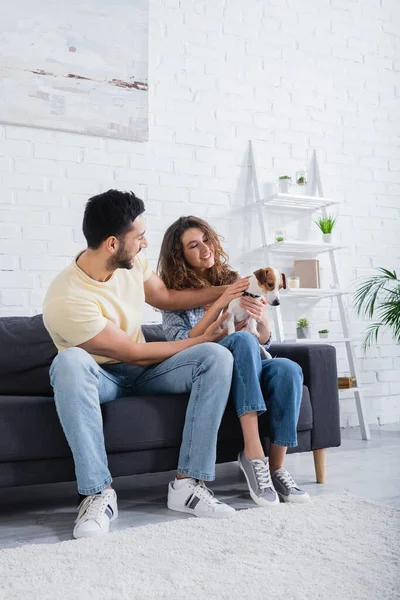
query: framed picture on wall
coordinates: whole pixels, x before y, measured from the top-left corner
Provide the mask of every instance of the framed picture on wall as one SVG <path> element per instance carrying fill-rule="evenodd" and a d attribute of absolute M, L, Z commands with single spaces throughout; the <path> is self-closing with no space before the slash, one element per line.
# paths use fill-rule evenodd
<path fill-rule="evenodd" d="M 42 0 L 36 3 L 29 0 L 14 0 L 6 3 L 0 22 L 0 122 L 132 140 L 143 141 L 148 139 L 148 0 L 67 0 Z"/>

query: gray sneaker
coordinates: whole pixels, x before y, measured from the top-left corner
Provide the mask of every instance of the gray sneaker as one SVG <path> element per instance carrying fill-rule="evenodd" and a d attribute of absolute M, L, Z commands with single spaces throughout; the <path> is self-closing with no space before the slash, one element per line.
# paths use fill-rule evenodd
<path fill-rule="evenodd" d="M 271 506 L 279 504 L 279 498 L 274 488 L 270 475 L 268 458 L 261 459 L 249 460 L 245 457 L 244 450 L 238 454 L 238 463 L 245 476 L 249 489 L 251 497 L 255 503 L 261 506 Z"/>
<path fill-rule="evenodd" d="M 289 473 L 283 468 L 282 468 L 275 471 L 272 475 L 273 484 L 280 498 L 283 502 L 302 503 L 306 503 L 310 502 L 310 497 L 308 493 L 300 489 Z"/>

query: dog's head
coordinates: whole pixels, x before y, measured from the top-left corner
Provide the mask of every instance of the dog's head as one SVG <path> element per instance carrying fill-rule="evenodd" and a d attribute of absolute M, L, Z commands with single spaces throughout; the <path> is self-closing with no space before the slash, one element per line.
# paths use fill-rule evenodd
<path fill-rule="evenodd" d="M 278 270 L 271 267 L 259 269 L 253 273 L 257 280 L 258 284 L 262 291 L 262 294 L 270 305 L 275 306 L 280 305 L 279 292 L 280 289 L 286 289 L 286 276 Z"/>

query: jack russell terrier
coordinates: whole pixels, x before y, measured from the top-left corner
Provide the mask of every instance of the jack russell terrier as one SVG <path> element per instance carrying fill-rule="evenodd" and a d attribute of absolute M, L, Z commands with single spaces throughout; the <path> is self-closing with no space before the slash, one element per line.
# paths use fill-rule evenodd
<path fill-rule="evenodd" d="M 280 306 L 279 289 L 286 289 L 286 275 L 274 268 L 268 267 L 256 270 L 249 279 L 249 287 L 241 296 L 250 296 L 254 298 L 259 298 L 263 297 L 270 306 Z M 223 325 L 228 331 L 228 335 L 235 332 L 235 324 L 243 320 L 247 320 L 246 331 L 253 334 L 258 338 L 257 323 L 254 318 L 248 316 L 246 310 L 240 306 L 240 297 L 231 301 L 227 309 L 230 315 Z M 265 358 L 272 358 L 270 354 L 260 345 L 261 352 Z"/>

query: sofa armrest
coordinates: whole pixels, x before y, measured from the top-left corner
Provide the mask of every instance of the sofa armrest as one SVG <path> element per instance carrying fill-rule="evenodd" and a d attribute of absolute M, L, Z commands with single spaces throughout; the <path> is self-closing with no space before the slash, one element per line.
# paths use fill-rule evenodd
<path fill-rule="evenodd" d="M 269 351 L 273 357 L 287 358 L 299 364 L 302 369 L 304 377 L 304 384 L 308 387 L 313 413 L 312 450 L 317 449 L 340 446 L 341 441 L 339 400 L 337 375 L 336 348 L 327 344 L 319 344 L 273 343 Z"/>

